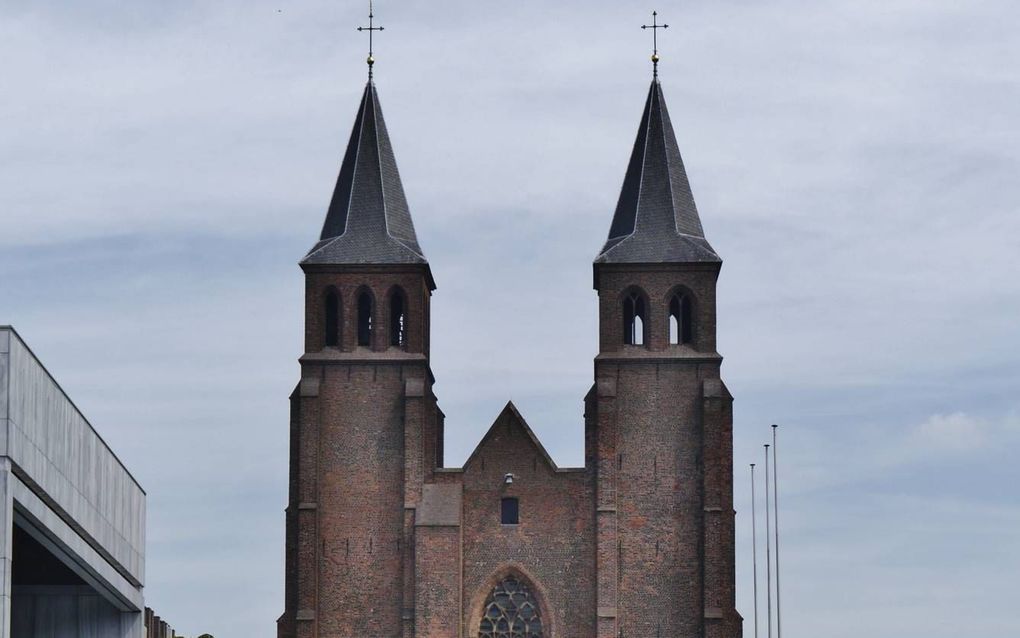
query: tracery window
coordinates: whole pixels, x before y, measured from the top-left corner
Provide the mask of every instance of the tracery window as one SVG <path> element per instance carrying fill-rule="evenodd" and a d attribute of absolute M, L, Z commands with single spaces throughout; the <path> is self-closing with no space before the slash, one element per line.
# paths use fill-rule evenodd
<path fill-rule="evenodd" d="M 540 638 L 544 636 L 538 605 L 527 585 L 514 576 L 509 576 L 496 585 L 486 602 L 477 638 Z"/>
<path fill-rule="evenodd" d="M 624 334 L 624 343 L 628 345 L 644 345 L 645 341 L 645 333 L 646 311 L 644 298 L 639 292 L 633 291 L 624 299 L 623 310 Z"/>
<path fill-rule="evenodd" d="M 691 302 L 687 296 L 682 294 L 677 294 L 672 297 L 669 305 L 670 319 L 670 327 L 669 344 L 688 344 L 693 342 L 693 326 Z"/>

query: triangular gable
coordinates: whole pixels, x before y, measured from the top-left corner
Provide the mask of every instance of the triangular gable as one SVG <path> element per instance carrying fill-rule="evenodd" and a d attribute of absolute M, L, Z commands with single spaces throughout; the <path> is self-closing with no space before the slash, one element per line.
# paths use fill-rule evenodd
<path fill-rule="evenodd" d="M 558 468 L 529 425 L 513 403 L 509 401 L 463 465 L 465 470 L 474 463 L 491 439 L 497 436 L 499 428 L 509 425 L 512 434 L 518 434 L 526 439 L 534 449 L 553 471 L 557 472 Z"/>

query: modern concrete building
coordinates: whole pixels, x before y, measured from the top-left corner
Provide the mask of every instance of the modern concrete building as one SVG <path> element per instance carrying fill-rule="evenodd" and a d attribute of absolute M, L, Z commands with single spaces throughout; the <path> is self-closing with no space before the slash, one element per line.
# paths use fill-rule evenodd
<path fill-rule="evenodd" d="M 2 576 L 0 638 L 47 638 L 60 636 L 141 638 L 144 634 L 145 492 L 14 330 L 0 325 L 0 572 Z"/>

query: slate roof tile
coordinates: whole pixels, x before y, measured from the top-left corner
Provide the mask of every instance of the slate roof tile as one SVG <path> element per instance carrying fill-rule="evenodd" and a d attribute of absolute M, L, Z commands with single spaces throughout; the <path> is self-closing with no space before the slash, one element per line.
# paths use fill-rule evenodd
<path fill-rule="evenodd" d="M 664 263 L 721 262 L 720 258 L 706 239 L 680 153 L 659 82 L 655 78 L 650 87 L 640 125 L 607 241 L 595 259 L 595 264 L 626 263 Z"/>
<path fill-rule="evenodd" d="M 301 264 L 428 264 L 418 242 L 374 83 L 369 80 L 364 92 L 323 227 L 320 239 L 302 260 Z"/>

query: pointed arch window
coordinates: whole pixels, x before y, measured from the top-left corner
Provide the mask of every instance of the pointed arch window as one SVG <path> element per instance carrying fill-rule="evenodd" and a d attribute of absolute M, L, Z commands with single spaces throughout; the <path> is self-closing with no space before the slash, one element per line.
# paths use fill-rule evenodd
<path fill-rule="evenodd" d="M 496 585 L 486 601 L 478 633 L 478 638 L 543 638 L 544 634 L 538 603 L 528 586 L 520 579 L 509 575 Z"/>
<path fill-rule="evenodd" d="M 358 335 L 358 346 L 370 346 L 371 344 L 373 325 L 373 302 L 371 294 L 367 290 L 363 290 L 358 294 L 357 305 Z"/>
<path fill-rule="evenodd" d="M 628 345 L 644 345 L 647 318 L 645 298 L 637 291 L 631 291 L 624 300 L 623 309 L 624 335 L 624 343 Z"/>
<path fill-rule="evenodd" d="M 390 299 L 390 345 L 405 348 L 407 347 L 407 308 L 406 299 L 403 291 L 398 288 L 393 290 Z"/>
<path fill-rule="evenodd" d="M 689 296 L 678 292 L 671 298 L 669 306 L 669 343 L 675 345 L 693 343 L 693 333 L 692 303 Z"/>
<path fill-rule="evenodd" d="M 325 345 L 328 347 L 336 347 L 340 345 L 340 300 L 339 295 L 334 288 L 330 288 L 326 293 L 325 304 Z"/>

